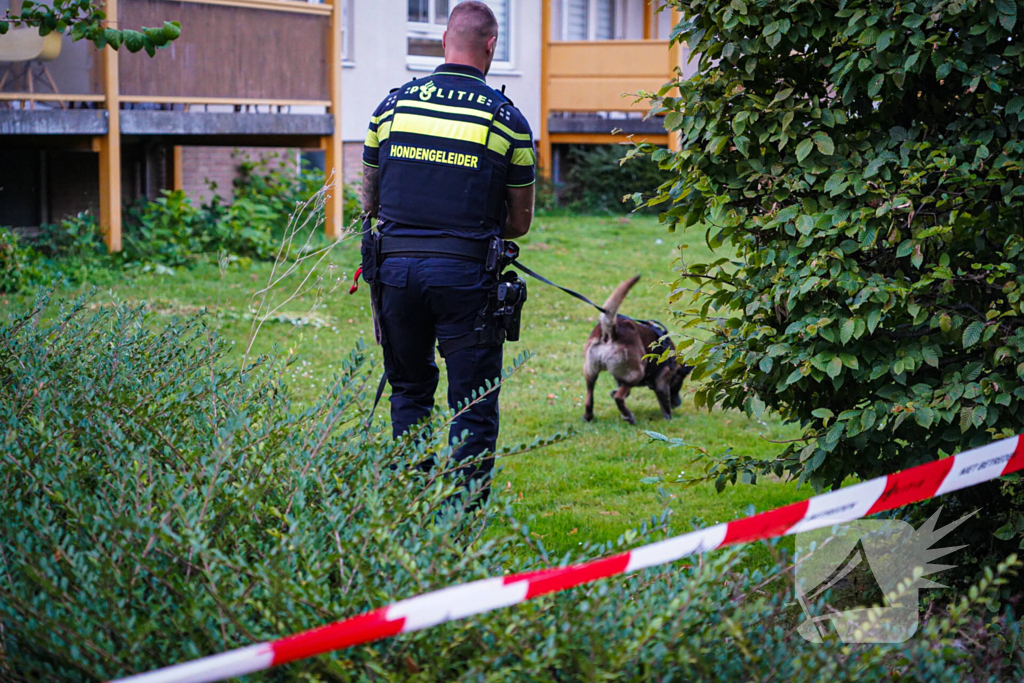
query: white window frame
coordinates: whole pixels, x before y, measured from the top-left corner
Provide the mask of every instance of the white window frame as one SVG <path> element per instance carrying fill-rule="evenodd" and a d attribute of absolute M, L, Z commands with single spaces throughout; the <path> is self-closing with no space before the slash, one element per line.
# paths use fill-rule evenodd
<path fill-rule="evenodd" d="M 354 15 L 353 0 L 342 0 L 342 59 L 343 65 L 354 66 L 355 57 L 354 34 Z"/>
<path fill-rule="evenodd" d="M 504 73 L 513 72 L 515 68 L 516 46 L 517 0 L 507 0 L 509 9 L 508 30 L 508 60 L 495 60 L 492 65 L 491 73 Z M 436 19 L 435 8 L 435 0 L 428 0 L 429 4 L 428 12 L 429 22 L 415 22 L 407 20 L 407 40 L 406 45 L 408 51 L 408 39 L 413 37 L 441 40 L 446 29 L 446 24 L 439 24 L 432 21 Z M 407 54 L 407 66 L 412 70 L 432 71 L 443 63 L 443 58 Z M 448 0 L 450 13 L 460 0 Z"/>
<path fill-rule="evenodd" d="M 622 40 L 624 35 L 624 25 L 623 20 L 626 8 L 624 0 L 613 0 L 615 15 L 613 19 L 613 36 L 610 40 Z M 588 11 L 587 42 L 599 40 L 608 40 L 610 39 L 597 39 L 598 18 L 597 5 L 598 0 L 587 0 Z M 568 40 L 569 28 L 569 0 L 560 0 L 558 5 L 560 16 L 560 34 L 562 42 L 579 42 Z"/>

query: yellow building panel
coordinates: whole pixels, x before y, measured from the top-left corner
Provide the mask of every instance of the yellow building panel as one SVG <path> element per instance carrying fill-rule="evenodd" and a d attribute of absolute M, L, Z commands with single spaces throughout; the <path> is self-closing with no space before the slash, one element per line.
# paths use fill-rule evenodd
<path fill-rule="evenodd" d="M 548 105 L 551 111 L 595 112 L 600 111 L 649 111 L 651 105 L 646 101 L 634 104 L 637 97 L 623 94 L 634 93 L 639 90 L 658 91 L 670 78 L 666 70 L 661 75 L 652 77 L 582 78 L 551 78 L 548 96 Z"/>
<path fill-rule="evenodd" d="M 668 41 L 588 41 L 584 42 L 553 42 L 550 47 L 550 64 L 549 75 L 552 79 L 570 77 L 614 78 L 621 77 L 636 79 L 656 77 L 666 81 L 672 67 Z"/>

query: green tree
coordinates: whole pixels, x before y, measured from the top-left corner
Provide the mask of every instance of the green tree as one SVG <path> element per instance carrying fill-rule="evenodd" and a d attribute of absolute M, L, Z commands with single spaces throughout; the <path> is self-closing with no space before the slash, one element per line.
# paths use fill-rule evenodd
<path fill-rule="evenodd" d="M 684 16 L 671 35 L 700 56 L 699 75 L 666 86 L 652 98 L 668 129 L 680 131 L 683 149 L 675 154 L 641 145 L 633 154 L 650 154 L 675 175 L 649 203 L 662 205 L 668 225 L 701 226 L 723 258 L 711 263 L 682 262 L 673 297 L 686 327 L 706 330 L 684 344 L 702 382 L 697 405 L 742 408 L 755 417 L 770 409 L 803 426 L 803 438 L 769 462 L 736 457 L 719 463 L 714 474 L 751 479 L 764 472 L 790 473 L 820 489 L 839 486 L 848 476 L 875 477 L 1024 430 L 1024 337 L 1021 292 L 1024 285 L 1024 184 L 1021 179 L 1024 63 L 1020 0 L 910 0 L 896 3 L 861 0 L 669 0 Z"/>
<path fill-rule="evenodd" d="M 117 51 L 122 45 L 131 52 L 145 51 L 153 57 L 156 49 L 163 47 L 181 34 L 181 23 L 167 21 L 160 27 L 143 27 L 139 30 L 112 28 L 106 25 L 106 14 L 101 8 L 103 3 L 92 0 L 54 0 L 50 5 L 32 0 L 24 0 L 18 13 L 7 10 L 0 19 L 0 40 L 12 28 L 37 28 L 42 36 L 55 32 L 62 34 L 68 32 L 74 40 L 86 39 L 92 41 L 98 49 L 108 45 Z"/>

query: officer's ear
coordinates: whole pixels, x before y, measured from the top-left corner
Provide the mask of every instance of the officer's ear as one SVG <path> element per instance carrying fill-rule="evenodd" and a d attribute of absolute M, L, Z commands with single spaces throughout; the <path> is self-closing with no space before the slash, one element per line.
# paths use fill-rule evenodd
<path fill-rule="evenodd" d="M 442 47 L 445 52 L 447 49 L 447 30 L 443 32 L 442 39 Z"/>
<path fill-rule="evenodd" d="M 492 36 L 494 37 L 489 38 L 487 44 L 487 53 L 489 57 L 493 57 L 496 51 L 496 45 L 498 38 L 497 36 Z"/>

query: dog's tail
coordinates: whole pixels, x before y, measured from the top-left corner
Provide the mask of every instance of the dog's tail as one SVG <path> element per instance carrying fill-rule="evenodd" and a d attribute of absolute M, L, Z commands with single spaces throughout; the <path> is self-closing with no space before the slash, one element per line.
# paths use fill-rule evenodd
<path fill-rule="evenodd" d="M 602 332 L 602 337 L 609 339 L 613 339 L 615 335 L 617 312 L 628 293 L 640 278 L 640 274 L 620 284 L 606 301 L 603 307 L 605 312 L 600 315 L 600 324 Z"/>

